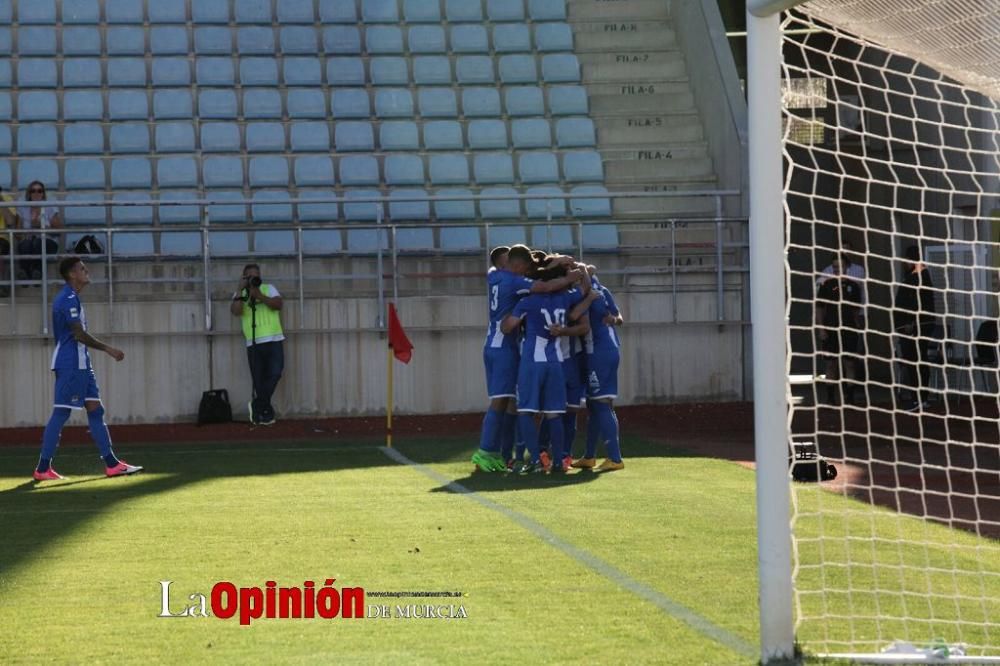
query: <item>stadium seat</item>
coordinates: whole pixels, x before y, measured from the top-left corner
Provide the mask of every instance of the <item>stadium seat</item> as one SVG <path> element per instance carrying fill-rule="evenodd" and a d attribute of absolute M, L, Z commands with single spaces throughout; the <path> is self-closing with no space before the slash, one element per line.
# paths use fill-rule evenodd
<path fill-rule="evenodd" d="M 143 56 L 145 52 L 145 32 L 143 28 L 130 26 L 107 27 L 106 38 L 106 47 L 108 56 Z"/>
<path fill-rule="evenodd" d="M 336 222 L 338 218 L 338 203 L 300 203 L 298 205 L 298 219 L 303 222 Z M 297 197 L 301 200 L 328 199 L 336 198 L 336 193 L 331 190 L 300 190 Z M 314 250 L 310 243 L 305 242 L 306 235 L 311 232 L 303 231 L 304 250 Z M 340 249 L 339 231 L 331 232 L 337 236 L 337 249 Z M 331 238 L 326 240 L 330 242 Z"/>
<path fill-rule="evenodd" d="M 102 120 L 104 116 L 104 101 L 100 91 L 64 91 L 63 96 L 64 109 L 63 116 L 65 121 L 88 120 Z"/>
<path fill-rule="evenodd" d="M 296 187 L 332 187 L 335 183 L 333 164 L 330 156 L 304 156 L 295 158 L 293 173 Z"/>
<path fill-rule="evenodd" d="M 358 55 L 362 53 L 360 32 L 356 26 L 335 25 L 324 28 L 322 33 L 324 50 L 327 55 Z"/>
<path fill-rule="evenodd" d="M 524 184 L 543 183 L 554 183 L 559 181 L 559 172 L 556 156 L 550 152 L 527 152 L 520 155 L 518 159 L 518 169 L 520 180 Z"/>
<path fill-rule="evenodd" d="M 163 90 L 155 91 L 153 97 L 153 117 L 158 120 L 175 119 L 188 119 L 193 117 L 193 105 L 191 91 L 183 90 Z"/>
<path fill-rule="evenodd" d="M 281 52 L 285 55 L 314 55 L 318 52 L 316 31 L 310 26 L 285 26 L 280 29 L 279 43 Z"/>
<path fill-rule="evenodd" d="M 150 29 L 150 50 L 153 55 L 187 55 L 189 49 L 187 28 L 177 26 L 157 26 Z"/>
<path fill-rule="evenodd" d="M 610 198 L 575 198 L 570 200 L 570 206 L 571 212 L 574 217 L 610 217 L 612 213 L 611 208 L 611 202 Z M 590 194 L 607 194 L 607 188 L 597 185 L 582 185 L 572 188 L 570 193 L 579 195 Z M 615 235 L 617 239 L 617 231 Z"/>
<path fill-rule="evenodd" d="M 327 61 L 327 78 L 328 82 L 331 87 L 340 86 L 362 86 L 366 85 L 366 79 L 364 65 L 363 61 L 359 58 L 329 58 Z"/>
<path fill-rule="evenodd" d="M 285 153 L 285 127 L 280 123 L 247 123 L 247 153 Z"/>
<path fill-rule="evenodd" d="M 436 195 L 444 197 L 453 196 L 469 196 L 470 198 L 466 200 L 443 201 L 439 200 L 434 202 L 434 206 L 435 214 L 438 220 L 465 220 L 470 221 L 475 219 L 475 204 L 473 199 L 471 199 L 472 192 L 467 189 L 460 189 L 442 189 L 437 191 Z"/>
<path fill-rule="evenodd" d="M 216 190 L 205 192 L 205 199 L 223 202 L 211 204 L 206 208 L 210 224 L 243 223 L 248 222 L 246 208 L 242 203 L 223 203 L 239 201 L 245 198 L 241 190 Z M 237 232 L 245 236 L 244 232 Z"/>
<path fill-rule="evenodd" d="M 456 77 L 459 84 L 492 84 L 494 81 L 493 59 L 489 56 L 477 55 L 469 55 L 467 56 L 458 56 L 456 63 Z"/>
<path fill-rule="evenodd" d="M 104 137 L 103 130 L 100 124 L 82 122 L 67 124 L 63 131 L 63 149 L 65 154 L 99 154 L 104 152 Z"/>
<path fill-rule="evenodd" d="M 7 55 L 11 54 L 13 51 L 13 42 L 11 29 L 6 27 L 0 27 L 0 53 Z"/>
<path fill-rule="evenodd" d="M 157 163 L 157 183 L 159 188 L 194 188 L 198 186 L 198 179 L 197 166 L 193 157 L 171 157 L 159 159 Z"/>
<path fill-rule="evenodd" d="M 321 23 L 343 23 L 352 24 L 356 23 L 358 19 L 355 4 L 355 0 L 319 0 L 319 12 Z"/>
<path fill-rule="evenodd" d="M 198 98 L 199 116 L 203 119 L 237 119 L 237 102 L 234 89 L 226 90 L 204 90 L 199 92 Z"/>
<path fill-rule="evenodd" d="M 600 154 L 595 151 L 574 151 L 563 154 L 563 172 L 566 182 L 603 182 L 604 178 L 603 166 Z"/>
<path fill-rule="evenodd" d="M 12 74 L 11 63 L 9 59 L 5 60 L 0 60 L 0 88 L 8 88 L 12 87 Z"/>
<path fill-rule="evenodd" d="M 307 229 L 302 232 L 303 254 L 327 255 L 342 252 L 343 246 L 340 230 L 332 229 Z M 301 212 L 305 206 L 300 203 L 299 208 L 299 219 L 305 221 Z M 310 206 L 320 207 L 320 204 L 311 204 Z M 336 212 L 331 220 L 336 220 Z M 335 204 L 329 206 L 336 208 Z"/>
<path fill-rule="evenodd" d="M 243 175 L 243 163 L 239 157 L 208 157 L 203 160 L 203 180 L 206 188 L 222 188 L 243 187 L 244 182 Z"/>
<path fill-rule="evenodd" d="M 384 151 L 402 151 L 419 149 L 419 141 L 417 125 L 412 121 L 388 121 L 381 123 L 379 142 L 380 149 Z"/>
<path fill-rule="evenodd" d="M 152 61 L 152 86 L 157 87 L 186 87 L 191 85 L 191 73 L 188 58 L 174 57 L 176 58 L 157 58 Z"/>
<path fill-rule="evenodd" d="M 157 153 L 189 153 L 195 151 L 195 136 L 193 124 L 184 122 L 167 122 L 155 124 L 155 144 Z"/>
<path fill-rule="evenodd" d="M 323 119 L 327 117 L 325 98 L 321 90 L 312 88 L 303 88 L 299 89 L 288 89 L 287 96 L 288 116 L 293 119 L 304 119 L 308 118 Z M 276 117 L 280 117 L 280 98 L 279 102 L 279 113 Z"/>
<path fill-rule="evenodd" d="M 45 159 L 33 159 L 31 160 L 21 160 L 18 165 L 17 174 L 17 179 L 18 189 L 24 189 L 32 182 L 37 180 L 55 189 L 55 184 L 59 183 L 59 169 L 56 161 Z"/>
<path fill-rule="evenodd" d="M 394 154 L 386 156 L 384 164 L 385 180 L 389 186 L 408 185 L 423 185 L 425 181 L 423 161 L 420 157 L 412 154 Z"/>
<path fill-rule="evenodd" d="M 536 26 L 535 33 L 535 39 L 536 49 L 540 52 L 546 52 L 573 51 L 573 34 L 570 26 L 566 23 L 541 23 Z"/>
<path fill-rule="evenodd" d="M 22 155 L 58 155 L 58 134 L 56 126 L 51 124 L 25 124 L 18 127 L 17 140 L 18 152 Z"/>
<path fill-rule="evenodd" d="M 254 255 L 288 255 L 296 253 L 295 237 L 293 230 L 282 230 L 278 231 L 256 231 L 254 242 Z M 253 209 L 261 208 L 263 216 L 260 220 L 266 222 L 273 221 L 282 223 L 283 219 L 271 220 L 266 219 L 266 215 L 279 216 L 278 212 L 271 214 L 267 211 L 284 211 L 285 207 L 274 204 L 254 204 Z M 290 203 L 287 207 L 291 211 Z M 289 211 L 289 220 L 291 213 Z"/>
<path fill-rule="evenodd" d="M 523 22 L 525 17 L 523 0 L 487 0 L 487 15 L 490 21 L 495 22 Z"/>
<path fill-rule="evenodd" d="M 472 252 L 476 252 L 482 250 L 482 244 L 478 227 L 444 227 L 439 230 L 440 238 L 439 246 L 441 250 L 449 253 Z"/>
<path fill-rule="evenodd" d="M 474 172 L 476 182 L 482 185 L 505 184 L 513 184 L 513 162 L 510 154 L 504 153 L 481 153 L 474 156 Z"/>
<path fill-rule="evenodd" d="M 249 244 L 247 232 L 238 231 L 240 232 L 232 231 L 228 232 L 209 232 L 210 253 L 212 256 L 239 257 L 245 257 L 249 252 Z M 240 215 L 240 222 L 246 221 L 245 214 Z M 242 206 L 230 206 L 234 209 L 242 209 Z"/>
<path fill-rule="evenodd" d="M 149 3 L 149 19 L 150 23 L 172 24 L 181 24 L 185 23 L 187 19 L 186 12 L 186 0 L 157 0 Z"/>
<path fill-rule="evenodd" d="M 12 117 L 12 107 L 11 98 L 9 93 L 0 93 L 0 120 L 10 120 Z"/>
<path fill-rule="evenodd" d="M 51 25 L 56 23 L 56 5 L 54 0 L 31 0 L 23 3 L 18 3 L 18 17 L 19 23 L 24 25 L 33 24 L 46 24 Z"/>
<path fill-rule="evenodd" d="M 554 198 L 536 199 L 525 199 L 525 207 L 528 218 L 548 218 L 550 213 L 552 218 L 562 218 L 566 216 L 566 199 Z M 561 195 L 562 191 L 558 187 L 552 186 L 547 187 L 539 187 L 529 188 L 525 193 L 529 195 Z"/>
<path fill-rule="evenodd" d="M 344 202 L 344 212 L 345 220 L 349 222 L 357 221 L 361 222 L 368 221 L 374 221 L 378 219 L 378 213 L 382 210 L 382 204 L 376 201 L 360 202 L 352 203 Z M 381 196 L 380 191 L 370 189 L 366 190 L 362 189 L 358 190 L 353 189 L 347 191 L 344 195 L 345 200 L 356 200 Z"/>
<path fill-rule="evenodd" d="M 452 50 L 456 53 L 489 53 L 489 42 L 486 30 L 482 25 L 472 24 L 462 24 L 451 27 L 451 42 Z"/>
<path fill-rule="evenodd" d="M 233 53 L 232 44 L 232 31 L 227 27 L 199 27 L 194 29 L 194 36 L 195 54 L 200 56 L 213 55 L 230 55 Z"/>
<path fill-rule="evenodd" d="M 513 147 L 518 149 L 531 148 L 549 148 L 552 144 L 551 130 L 547 119 L 541 118 L 531 118 L 527 119 L 518 119 L 511 122 L 511 135 Z"/>
<path fill-rule="evenodd" d="M 207 86 L 232 87 L 235 83 L 233 62 L 231 58 L 211 57 L 196 58 L 196 81 L 199 86 Z"/>
<path fill-rule="evenodd" d="M 429 228 L 402 228 L 397 230 L 395 238 L 396 249 L 400 252 L 427 252 L 434 249 L 434 238 L 433 229 Z M 415 214 L 422 214 L 415 219 L 429 219 L 429 212 L 425 217 L 422 210 L 413 209 Z M 409 206 L 410 204 L 397 204 L 402 206 Z M 409 209 L 405 209 L 403 212 L 408 214 Z M 390 207 L 398 205 L 390 203 Z"/>
<path fill-rule="evenodd" d="M 64 24 L 78 24 L 95 25 L 100 22 L 100 0 L 63 0 L 62 7 L 62 20 Z"/>
<path fill-rule="evenodd" d="M 362 20 L 365 23 L 398 23 L 399 18 L 396 0 L 361 0 Z"/>
<path fill-rule="evenodd" d="M 390 194 L 390 199 L 399 201 L 389 201 L 389 216 L 392 221 L 417 221 L 430 219 L 430 202 L 426 200 L 420 200 L 404 201 L 409 197 L 424 197 L 428 194 L 423 189 L 395 189 Z M 399 233 L 400 229 L 397 233 L 397 241 Z M 430 247 L 434 246 L 431 241 Z M 415 249 L 411 247 L 407 249 Z"/>
<path fill-rule="evenodd" d="M 565 0 L 528 0 L 529 16 L 534 21 L 564 21 L 567 17 Z"/>
<path fill-rule="evenodd" d="M 322 67 L 319 58 L 291 57 L 285 57 L 283 63 L 283 78 L 286 86 L 320 86 L 322 82 Z"/>
<path fill-rule="evenodd" d="M 575 115 L 587 115 L 589 111 L 587 92 L 581 85 L 562 85 L 558 86 L 549 86 L 548 91 L 549 112 L 554 116 Z"/>
<path fill-rule="evenodd" d="M 107 63 L 107 78 L 109 87 L 145 88 L 147 81 L 145 61 L 140 58 L 108 58 Z"/>
<path fill-rule="evenodd" d="M 144 158 L 125 157 L 113 159 L 111 163 L 111 178 L 110 185 L 112 189 L 147 189 L 151 188 L 152 176 L 151 166 L 148 159 Z"/>
<path fill-rule="evenodd" d="M 441 19 L 440 8 L 439 3 L 426 0 L 403 0 L 403 11 L 405 19 L 407 23 L 440 23 Z"/>
<path fill-rule="evenodd" d="M 63 55 L 67 57 L 78 56 L 100 56 L 102 52 L 102 44 L 100 30 L 95 27 L 64 27 L 62 32 L 63 48 Z"/>
<path fill-rule="evenodd" d="M 382 57 L 375 57 L 370 60 L 371 72 L 371 84 L 378 86 L 405 86 L 409 83 L 407 60 L 401 57 L 391 56 L 384 56 Z"/>
<path fill-rule="evenodd" d="M 68 207 L 64 209 L 64 219 L 67 226 L 104 226 L 107 221 L 107 208 L 102 206 L 80 206 L 78 207 Z M 102 185 L 101 191 L 81 192 L 71 192 L 65 197 L 65 201 L 99 201 L 105 198 Z M 102 245 L 106 246 L 106 238 L 98 236 Z"/>
<path fill-rule="evenodd" d="M 593 121 L 588 118 L 573 117 L 575 118 L 564 118 L 557 121 L 556 126 L 557 145 L 562 148 L 573 147 L 596 147 L 596 135 Z"/>
<path fill-rule="evenodd" d="M 340 158 L 339 163 L 339 183 L 346 186 L 374 186 L 379 184 L 379 169 L 377 160 L 372 155 L 358 155 Z"/>
<path fill-rule="evenodd" d="M 473 118 L 489 117 L 494 118 L 500 117 L 501 113 L 499 92 L 494 88 L 472 87 L 462 90 L 462 96 L 463 112 L 466 117 Z"/>
<path fill-rule="evenodd" d="M 483 18 L 482 9 L 480 0 L 445 0 L 445 11 L 446 17 L 449 22 L 481 22 Z"/>
<path fill-rule="evenodd" d="M 566 53 L 558 53 L 543 56 L 542 61 L 542 74 L 543 80 L 547 83 L 573 83 L 581 81 L 581 77 L 579 61 L 575 55 Z"/>
<path fill-rule="evenodd" d="M 335 124 L 335 148 L 338 152 L 369 151 L 374 150 L 374 136 L 372 126 L 369 122 L 353 121 L 343 121 Z"/>
<path fill-rule="evenodd" d="M 366 89 L 348 88 L 333 91 L 331 98 L 331 106 L 333 119 L 367 118 L 371 116 L 370 98 Z"/>
<path fill-rule="evenodd" d="M 400 88 L 384 88 L 376 91 L 374 104 L 376 116 L 380 118 L 386 118 L 413 117 L 413 102 L 411 93 L 408 89 Z"/>
<path fill-rule="evenodd" d="M 312 0 L 277 0 L 277 11 L 276 11 L 278 23 L 285 24 L 313 24 L 315 20 L 314 8 L 314 4 Z"/>
<path fill-rule="evenodd" d="M 424 147 L 428 150 L 462 150 L 464 146 L 462 128 L 458 121 L 450 120 L 427 121 L 423 126 L 424 138 Z"/>
<path fill-rule="evenodd" d="M 148 256 L 154 253 L 153 233 L 149 232 L 120 232 L 112 235 L 112 253 L 116 256 L 126 257 L 131 256 Z M 152 206 L 145 207 L 112 207 L 112 220 L 114 224 L 125 224 L 129 223 L 140 224 L 151 224 L 152 214 L 151 216 Z M 149 210 L 149 216 L 144 218 L 142 222 L 127 222 L 123 219 L 116 219 L 114 213 L 119 210 L 138 217 L 141 211 Z"/>
<path fill-rule="evenodd" d="M 572 227 L 568 225 L 546 225 L 532 227 L 531 240 L 531 247 L 540 248 L 548 250 L 562 250 L 575 248 L 573 241 Z"/>
<path fill-rule="evenodd" d="M 289 183 L 289 172 L 287 159 L 283 157 L 267 156 L 269 157 L 252 157 L 249 161 L 249 186 L 254 187 L 287 187 Z"/>
<path fill-rule="evenodd" d="M 18 85 L 22 88 L 57 88 L 57 82 L 56 63 L 55 59 L 39 58 L 23 58 L 19 60 L 17 69 Z M 6 87 L 10 84 L 8 75 Z M 1 85 L 4 77 L 0 76 Z M 32 4 L 26 2 L 26 6 Z"/>
<path fill-rule="evenodd" d="M 144 123 L 114 123 L 110 129 L 110 149 L 112 154 L 149 154 L 150 148 L 149 127 Z"/>
<path fill-rule="evenodd" d="M 468 185 L 470 181 L 468 161 L 464 154 L 454 153 L 447 154 L 437 154 L 430 156 L 428 170 L 432 185 Z"/>
<path fill-rule="evenodd" d="M 270 0 L 235 0 L 234 12 L 234 16 L 236 23 L 243 24 L 264 24 L 269 25 L 273 23 Z"/>
<path fill-rule="evenodd" d="M 68 159 L 65 164 L 64 183 L 66 190 L 80 190 L 84 189 L 105 190 L 105 169 L 103 161 L 99 159 Z"/>
<path fill-rule="evenodd" d="M 290 129 L 290 144 L 292 152 L 330 152 L 330 136 L 329 127 L 326 122 L 293 122 Z"/>
<path fill-rule="evenodd" d="M 347 252 L 355 254 L 373 254 L 377 252 L 380 246 L 383 251 L 389 250 L 387 230 L 379 229 L 351 229 L 347 231 Z"/>
<path fill-rule="evenodd" d="M 202 256 L 202 233 L 193 231 L 182 231 L 178 232 L 164 231 L 160 233 L 160 255 L 168 257 L 191 257 Z M 159 210 L 160 220 L 164 224 L 163 216 L 166 209 L 183 207 L 161 206 Z M 164 196 L 160 195 L 163 201 Z M 164 195 L 171 193 L 165 192 Z"/>
<path fill-rule="evenodd" d="M 497 53 L 508 53 L 531 52 L 531 37 L 529 28 L 526 24 L 517 23 L 515 24 L 501 24 L 494 26 L 493 33 L 494 48 Z"/>
<path fill-rule="evenodd" d="M 175 206 L 158 206 L 159 221 L 164 224 L 197 224 L 200 220 L 199 205 L 177 205 Z M 176 201 L 195 200 L 200 198 L 196 191 L 184 191 L 173 190 L 164 192 L 160 196 L 160 201 Z M 198 233 L 198 246 L 200 249 L 200 233 Z"/>
<path fill-rule="evenodd" d="M 458 112 L 455 93 L 451 88 L 421 88 L 418 92 L 418 103 L 420 115 L 426 118 L 458 118 Z"/>
<path fill-rule="evenodd" d="M 524 227 L 520 226 L 492 226 L 487 231 L 487 239 L 486 246 L 491 248 L 500 245 L 504 245 L 511 246 L 517 244 L 527 244 L 528 240 Z"/>
<path fill-rule="evenodd" d="M 11 163 L 8 161 L 0 161 L 0 187 L 7 189 L 12 189 L 12 184 Z"/>
<path fill-rule="evenodd" d="M 13 141 L 11 133 L 11 129 L 9 125 L 3 124 L 5 125 L 0 125 L 0 155 L 8 156 L 13 153 Z"/>
<path fill-rule="evenodd" d="M 505 149 L 509 146 L 507 132 L 507 127 L 503 120 L 495 119 L 478 119 L 470 122 L 468 126 L 468 135 L 469 147 L 474 150 Z"/>
<path fill-rule="evenodd" d="M 241 56 L 252 55 L 273 56 L 275 52 L 274 32 L 270 27 L 256 26 L 247 26 L 238 28 L 237 37 L 237 51 Z"/>
<path fill-rule="evenodd" d="M 276 58 L 260 57 L 246 57 L 240 59 L 240 83 L 244 86 L 255 86 L 276 87 L 278 83 L 278 73 L 277 62 Z"/>
<path fill-rule="evenodd" d="M 203 123 L 200 128 L 201 136 L 201 148 L 203 152 L 239 152 L 241 145 L 241 141 L 239 127 L 234 123 Z"/>
<path fill-rule="evenodd" d="M 104 2 L 106 20 L 108 24 L 142 24 L 144 21 L 144 4 L 143 0 L 113 0 Z"/>
<path fill-rule="evenodd" d="M 292 206 L 289 201 L 290 197 L 286 191 L 260 191 L 254 193 L 251 208 L 254 223 L 264 222 L 269 223 L 287 223 L 292 221 Z"/>
<path fill-rule="evenodd" d="M 447 50 L 444 29 L 439 25 L 417 25 L 409 28 L 408 41 L 409 51 L 414 54 L 444 54 Z M 420 0 L 420 5 L 435 6 L 424 0 Z"/>
<path fill-rule="evenodd" d="M 449 85 L 452 81 L 450 59 L 446 56 L 418 56 L 413 59 L 413 76 L 415 85 Z"/>
<path fill-rule="evenodd" d="M 56 55 L 56 33 L 54 27 L 42 26 L 25 26 L 18 29 L 18 55 L 23 57 L 38 56 L 52 57 Z"/>
<path fill-rule="evenodd" d="M 532 55 L 513 54 L 501 56 L 499 62 L 500 81 L 505 84 L 518 83 L 535 83 L 538 79 L 537 69 L 534 56 Z"/>
<path fill-rule="evenodd" d="M 191 11 L 193 23 L 212 24 L 228 24 L 230 19 L 229 12 L 230 0 L 198 0 L 192 3 Z"/>
<path fill-rule="evenodd" d="M 508 115 L 513 117 L 544 116 L 544 100 L 541 88 L 534 86 L 511 86 L 504 90 L 505 107 Z"/>
<path fill-rule="evenodd" d="M 390 26 L 378 25 L 367 28 L 365 35 L 366 47 L 367 52 L 372 55 L 395 54 L 403 54 L 403 41 L 401 28 L 397 26 Z"/>
<path fill-rule="evenodd" d="M 51 91 L 30 91 L 21 93 L 18 97 L 18 120 L 22 122 L 41 121 L 56 121 L 58 117 L 58 107 L 56 93 Z"/>
<path fill-rule="evenodd" d="M 262 89 L 244 89 L 243 94 L 243 103 L 244 117 L 249 120 L 264 119 L 282 119 L 282 104 L 281 95 L 278 90 L 267 88 Z M 290 108 L 297 91 L 288 91 Z"/>

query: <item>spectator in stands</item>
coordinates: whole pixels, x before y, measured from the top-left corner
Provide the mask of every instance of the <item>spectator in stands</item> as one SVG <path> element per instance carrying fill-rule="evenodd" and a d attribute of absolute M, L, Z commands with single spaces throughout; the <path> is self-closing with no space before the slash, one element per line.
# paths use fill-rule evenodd
<path fill-rule="evenodd" d="M 841 245 L 841 251 L 828 266 L 824 268 L 817 284 L 818 290 L 824 282 L 834 276 L 834 263 L 839 260 L 841 267 L 840 276 L 854 280 L 860 289 L 860 308 L 858 308 L 858 320 L 857 327 L 859 332 L 856 338 L 857 342 L 856 346 L 845 351 L 849 353 L 858 353 L 859 359 L 854 368 L 856 378 L 860 382 L 864 382 L 867 376 L 867 370 L 865 362 L 867 347 L 866 313 L 867 297 L 866 272 L 864 267 L 856 260 L 857 256 L 850 241 L 844 240 Z"/>
<path fill-rule="evenodd" d="M 284 366 L 283 342 L 284 338 L 280 317 L 283 299 L 274 285 L 262 282 L 259 264 L 251 263 L 244 267 L 238 290 L 234 293 L 230 311 L 234 316 L 241 317 L 243 332 L 246 340 L 248 360 L 253 386 L 253 395 L 249 406 L 251 423 L 261 425 L 271 425 L 275 423 L 275 414 L 270 400 L 281 378 Z"/>
<path fill-rule="evenodd" d="M 7 281 L 8 277 L 7 258 L 10 252 L 11 246 L 9 236 L 5 233 L 7 229 L 12 229 L 16 228 L 16 210 L 12 207 L 3 204 L 0 208 L 0 297 L 5 297 L 9 295 L 9 287 L 5 284 L 1 284 Z M 0 202 L 5 204 L 13 201 L 13 197 L 3 191 L 0 186 Z"/>
<path fill-rule="evenodd" d="M 902 363 L 900 383 L 909 388 L 913 396 L 903 407 L 908 411 L 918 411 L 928 406 L 930 370 L 929 359 L 931 346 L 938 343 L 937 320 L 932 283 L 929 271 L 921 262 L 919 247 L 910 245 L 905 252 L 903 280 L 895 295 L 892 317 Z"/>
<path fill-rule="evenodd" d="M 50 206 L 20 206 L 18 212 L 21 230 L 59 229 L 63 227 L 62 220 L 57 208 Z M 33 234 L 21 234 L 17 242 L 17 253 L 21 255 L 41 255 L 43 234 L 31 233 Z M 42 276 L 42 259 L 23 259 L 20 264 L 17 274 L 17 280 L 40 280 Z M 33 203 L 47 201 L 45 185 L 39 181 L 33 181 L 28 187 L 26 200 Z M 53 237 L 45 236 L 45 252 L 50 255 L 57 255 L 59 248 L 59 242 Z"/>
<path fill-rule="evenodd" d="M 831 262 L 832 274 L 822 281 L 817 293 L 815 311 L 815 323 L 825 356 L 827 388 L 827 403 L 839 404 L 841 398 L 837 394 L 835 383 L 842 377 L 848 381 L 842 383 L 843 397 L 847 404 L 853 404 L 856 375 L 855 355 L 858 347 L 858 330 L 861 323 L 862 289 L 857 280 L 846 275 L 844 259 L 836 258 Z"/>

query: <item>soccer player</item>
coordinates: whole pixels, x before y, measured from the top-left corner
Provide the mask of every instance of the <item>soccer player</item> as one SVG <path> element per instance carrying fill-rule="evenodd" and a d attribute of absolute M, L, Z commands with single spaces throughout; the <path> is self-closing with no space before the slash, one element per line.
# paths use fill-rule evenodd
<path fill-rule="evenodd" d="M 129 464 L 115 456 L 108 430 L 103 418 L 105 413 L 91 362 L 88 348 L 98 349 L 120 362 L 125 358 L 124 352 L 93 337 L 86 331 L 86 317 L 79 294 L 90 282 L 88 268 L 79 257 L 69 257 L 60 261 L 59 270 L 66 283 L 53 302 L 52 311 L 52 328 L 56 343 L 50 368 L 55 372 L 55 392 L 53 412 L 44 430 L 40 459 L 33 476 L 36 481 L 64 479 L 52 467 L 52 462 L 60 437 L 62 428 L 73 410 L 86 409 L 90 433 L 98 447 L 105 466 L 105 472 L 108 477 L 128 475 L 141 471 L 142 467 Z"/>

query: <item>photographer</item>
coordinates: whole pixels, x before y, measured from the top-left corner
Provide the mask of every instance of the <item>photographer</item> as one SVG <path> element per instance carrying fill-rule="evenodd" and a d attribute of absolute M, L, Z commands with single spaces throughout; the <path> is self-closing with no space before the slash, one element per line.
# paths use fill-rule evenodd
<path fill-rule="evenodd" d="M 271 426 L 275 421 L 274 409 L 271 404 L 271 398 L 282 375 L 284 364 L 283 342 L 284 338 L 280 317 L 283 300 L 277 289 L 271 284 L 262 282 L 258 264 L 249 264 L 244 267 L 238 290 L 234 294 L 230 309 L 232 314 L 241 318 L 243 332 L 246 339 L 249 366 L 253 383 L 253 398 L 249 406 L 251 423 Z"/>

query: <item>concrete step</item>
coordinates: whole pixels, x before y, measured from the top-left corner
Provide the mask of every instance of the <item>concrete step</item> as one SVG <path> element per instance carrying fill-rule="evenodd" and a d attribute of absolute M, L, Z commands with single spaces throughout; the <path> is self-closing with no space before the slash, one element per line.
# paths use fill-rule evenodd
<path fill-rule="evenodd" d="M 650 161 L 669 160 L 674 161 L 704 159 L 709 157 L 707 142 L 668 142 L 651 141 L 641 146 L 629 145 L 617 147 L 608 145 L 602 141 L 600 145 L 600 151 L 605 163 L 612 161 Z"/>
<path fill-rule="evenodd" d="M 678 48 L 676 34 L 670 21 L 647 21 L 622 23 L 614 20 L 614 22 L 581 22 L 572 24 L 574 35 L 574 51 L 579 54 L 592 51 L 601 52 L 638 52 Z"/>
<path fill-rule="evenodd" d="M 700 119 L 696 114 L 652 115 L 637 115 L 594 118 L 600 148 L 614 148 L 620 146 L 629 146 L 666 145 L 702 142 L 704 138 L 703 127 Z"/>
<path fill-rule="evenodd" d="M 588 21 L 618 20 L 623 22 L 662 19 L 670 19 L 670 3 L 665 0 L 567 0 L 567 14 L 569 19 L 575 21 L 589 20 Z"/>
<path fill-rule="evenodd" d="M 629 113 L 646 114 L 686 112 L 697 112 L 691 90 L 688 81 L 679 81 L 648 83 L 592 83 L 587 85 L 591 114 L 595 116 L 611 114 Z"/>
<path fill-rule="evenodd" d="M 583 81 L 588 82 L 617 82 L 626 81 L 632 83 L 687 80 L 687 70 L 685 61 L 680 51 L 658 51 L 641 53 L 636 52 L 626 53 L 584 53 L 578 55 L 582 68 Z"/>
<path fill-rule="evenodd" d="M 715 176 L 711 160 L 707 157 L 676 158 L 668 157 L 670 151 L 658 150 L 636 151 L 632 159 L 613 159 L 604 161 L 605 180 L 608 185 L 620 185 L 628 183 L 667 182 L 678 183 L 699 182 Z"/>
<path fill-rule="evenodd" d="M 613 213 L 615 218 L 620 220 L 675 217 L 682 216 L 704 217 L 715 215 L 716 203 L 711 197 L 672 196 L 670 197 L 651 197 L 613 200 Z M 691 189 L 712 190 L 718 186 L 714 178 L 700 183 L 691 183 L 686 186 Z M 671 186 L 659 185 L 652 185 L 633 189 L 653 191 L 657 188 L 666 189 Z"/>

